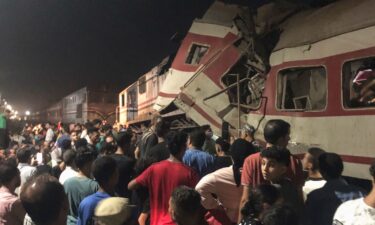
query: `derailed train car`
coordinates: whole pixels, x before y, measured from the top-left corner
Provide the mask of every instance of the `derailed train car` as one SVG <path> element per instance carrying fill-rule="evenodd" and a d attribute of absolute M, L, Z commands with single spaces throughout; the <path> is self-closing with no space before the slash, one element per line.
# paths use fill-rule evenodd
<path fill-rule="evenodd" d="M 371 137 L 375 132 L 375 126 L 370 125 L 375 122 L 375 41 L 375 16 L 371 11 L 375 4 L 375 0 L 340 0 L 319 8 L 301 9 L 297 6 L 282 7 L 276 4 L 268 4 L 258 8 L 256 14 L 252 14 L 247 7 L 215 2 L 201 19 L 196 19 L 185 37 L 159 90 L 153 106 L 156 111 L 166 114 L 177 108 L 199 125 L 210 124 L 214 132 L 220 136 L 223 125 L 228 124 L 234 136 L 246 122 L 258 128 L 257 137 L 262 140 L 262 128 L 267 120 L 277 118 L 287 120 L 292 126 L 291 141 L 288 147 L 294 154 L 302 154 L 310 147 L 320 147 L 340 154 L 345 162 L 345 176 L 368 179 L 368 165 L 374 161 L 375 138 Z"/>
<path fill-rule="evenodd" d="M 184 40 L 172 66 L 173 77 L 167 77 L 159 98 L 156 102 L 157 106 L 165 107 L 169 101 L 181 109 L 198 124 L 210 124 L 216 133 L 220 134 L 223 123 L 227 121 L 234 130 L 240 129 L 245 122 L 258 127 L 258 138 L 262 138 L 262 128 L 268 119 L 281 118 L 290 122 L 292 126 L 291 143 L 289 147 L 293 153 L 302 154 L 308 147 L 315 146 L 339 153 L 345 161 L 345 175 L 361 178 L 367 178 L 368 164 L 375 160 L 373 153 L 375 139 L 371 137 L 375 128 L 369 125 L 375 120 L 375 111 L 371 91 L 372 71 L 374 67 L 375 45 L 373 41 L 375 25 L 375 17 L 370 11 L 375 2 L 371 0 L 356 1 L 345 0 L 335 2 L 324 7 L 300 11 L 295 9 L 281 10 L 272 4 L 259 8 L 256 19 L 249 18 L 246 8 L 227 5 L 219 2 L 215 3 L 201 20 L 194 21 L 189 33 Z M 186 63 L 196 46 L 206 46 L 197 63 L 193 65 Z M 184 78 L 179 79 L 181 89 L 175 87 L 176 79 L 179 75 Z M 175 86 L 167 87 L 173 80 Z M 368 96 L 360 96 L 366 92 L 366 85 Z M 227 13 L 217 13 L 223 10 Z M 357 87 L 362 85 L 362 91 Z M 273 21 L 266 20 L 273 17 Z"/>

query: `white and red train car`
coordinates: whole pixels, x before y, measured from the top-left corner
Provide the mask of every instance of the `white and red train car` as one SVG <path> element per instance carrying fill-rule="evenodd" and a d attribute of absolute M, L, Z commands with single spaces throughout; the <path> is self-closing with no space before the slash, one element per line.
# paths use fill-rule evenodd
<path fill-rule="evenodd" d="M 159 91 L 162 86 L 166 76 L 168 64 L 170 60 L 167 56 L 160 64 L 154 67 L 149 71 L 143 75 L 135 82 L 122 91 L 119 95 L 119 123 L 129 125 L 134 124 L 138 124 L 149 120 L 156 111 L 153 107 L 156 99 L 158 95 Z"/>
<path fill-rule="evenodd" d="M 239 129 L 245 122 L 259 128 L 257 134 L 261 140 L 263 127 L 267 120 L 278 118 L 288 121 L 292 126 L 291 140 L 289 148 L 295 154 L 303 153 L 307 148 L 315 146 L 340 154 L 345 162 L 345 176 L 368 179 L 368 167 L 375 159 L 375 105 L 370 103 L 372 99 L 360 100 L 361 91 L 354 87 L 358 72 L 365 69 L 369 71 L 375 70 L 375 16 L 373 12 L 374 0 L 341 0 L 322 7 L 299 11 L 292 9 L 288 11 L 277 11 L 277 7 L 265 6 L 259 9 L 255 20 L 248 20 L 247 8 L 215 2 L 202 19 L 195 20 L 182 43 L 159 94 L 154 106 L 159 111 L 173 104 L 182 110 L 198 124 L 210 124 L 215 133 L 220 134 L 224 122 L 229 123 L 234 130 Z M 262 52 L 256 44 L 257 38 L 252 38 L 254 30 L 259 34 L 268 29 L 271 33 L 276 23 L 281 32 L 275 43 L 271 45 L 271 39 L 262 43 L 272 47 L 267 58 L 261 58 Z M 275 22 L 267 18 L 277 18 Z M 375 79 L 369 75 L 365 79 Z M 249 26 L 254 21 L 253 29 Z"/>

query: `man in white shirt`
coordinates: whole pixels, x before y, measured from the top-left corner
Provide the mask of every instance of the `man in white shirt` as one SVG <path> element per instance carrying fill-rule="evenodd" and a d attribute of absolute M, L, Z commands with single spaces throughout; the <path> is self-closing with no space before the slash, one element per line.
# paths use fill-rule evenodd
<path fill-rule="evenodd" d="M 48 122 L 47 124 L 46 122 L 46 127 L 47 131 L 46 134 L 45 141 L 49 143 L 50 142 L 52 141 L 55 135 L 53 130 L 54 126 L 54 125 Z"/>
<path fill-rule="evenodd" d="M 76 157 L 76 152 L 72 150 L 67 150 L 64 154 L 63 156 L 63 160 L 66 166 L 65 170 L 62 172 L 59 178 L 59 182 L 63 185 L 65 181 L 70 178 L 77 176 L 78 172 L 73 168 L 75 168 L 75 164 L 74 161 Z"/>
<path fill-rule="evenodd" d="M 302 162 L 303 170 L 308 172 L 308 177 L 303 187 L 303 194 L 304 202 L 306 199 L 308 194 L 312 191 L 320 188 L 323 187 L 326 182 L 323 178 L 319 171 L 319 156 L 325 152 L 325 151 L 319 148 L 310 148 L 305 154 L 303 159 Z"/>
<path fill-rule="evenodd" d="M 372 189 L 370 193 L 365 198 L 361 198 L 354 200 L 348 201 L 340 205 L 336 212 L 334 216 L 333 225 L 371 225 L 375 224 L 375 161 L 370 168 L 370 173 L 372 177 Z"/>
<path fill-rule="evenodd" d="M 19 188 L 16 191 L 17 194 L 19 194 L 19 190 L 21 190 L 22 185 L 35 173 L 36 169 L 36 167 L 31 166 L 32 162 L 32 150 L 31 148 L 26 146 L 26 147 L 20 149 L 17 153 L 17 158 L 19 163 L 17 168 L 19 169 L 20 173 L 21 180 L 21 184 Z"/>

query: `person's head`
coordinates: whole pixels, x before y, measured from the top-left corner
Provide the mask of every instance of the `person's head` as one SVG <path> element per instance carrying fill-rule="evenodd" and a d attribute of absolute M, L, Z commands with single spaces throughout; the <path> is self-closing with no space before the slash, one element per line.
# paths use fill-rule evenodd
<path fill-rule="evenodd" d="M 246 140 L 250 142 L 254 141 L 256 129 L 251 125 L 249 124 L 245 124 L 242 129 L 241 136 L 241 138 Z"/>
<path fill-rule="evenodd" d="M 113 129 L 111 125 L 110 124 L 106 124 L 102 126 L 101 129 L 102 133 L 106 136 L 112 133 L 112 129 Z"/>
<path fill-rule="evenodd" d="M 306 152 L 302 161 L 302 165 L 304 170 L 307 171 L 315 172 L 319 172 L 319 156 L 325 152 L 325 151 L 319 148 L 314 148 L 311 148 Z"/>
<path fill-rule="evenodd" d="M 115 187 L 118 182 L 119 175 L 116 160 L 109 156 L 104 156 L 99 158 L 94 161 L 93 166 L 92 172 L 95 179 L 104 190 L 110 192 L 110 193 L 114 192 Z"/>
<path fill-rule="evenodd" d="M 132 138 L 133 135 L 131 133 L 124 131 L 120 131 L 122 132 L 119 132 L 116 138 L 117 144 L 120 149 L 125 153 L 130 147 Z"/>
<path fill-rule="evenodd" d="M 280 194 L 278 190 L 275 186 L 267 184 L 262 184 L 254 188 L 249 189 L 249 198 L 242 209 L 241 210 L 241 214 L 245 217 L 252 216 L 256 218 L 259 218 L 262 214 L 263 212 L 267 210 L 280 200 Z"/>
<path fill-rule="evenodd" d="M 17 155 L 18 162 L 21 163 L 25 163 L 29 164 L 31 163 L 32 155 L 32 148 L 28 146 L 26 146 L 18 150 L 16 155 Z"/>
<path fill-rule="evenodd" d="M 61 225 L 66 224 L 67 215 L 69 210 L 68 201 L 63 187 L 56 178 L 46 174 L 44 175 L 36 176 L 29 180 L 23 185 L 22 190 L 20 196 L 21 201 L 24 208 L 35 224 L 40 225 Z"/>
<path fill-rule="evenodd" d="M 74 161 L 76 166 L 80 172 L 81 171 L 84 174 L 89 177 L 91 173 L 91 170 L 92 164 L 95 158 L 95 154 L 87 147 L 81 147 L 77 149 L 77 153 Z"/>
<path fill-rule="evenodd" d="M 193 147 L 199 150 L 202 149 L 203 146 L 206 139 L 206 136 L 203 130 L 199 129 L 192 131 L 189 136 L 190 146 L 191 147 Z"/>
<path fill-rule="evenodd" d="M 201 196 L 197 191 L 192 188 L 185 186 L 180 186 L 173 191 L 169 201 L 169 210 L 168 210 L 173 221 L 180 225 L 182 224 L 186 224 L 186 221 L 197 222 L 204 218 L 204 212 L 203 208 L 201 204 Z"/>
<path fill-rule="evenodd" d="M 263 217 L 261 221 L 263 225 L 298 225 L 299 223 L 299 219 L 298 215 L 293 208 L 287 205 L 279 205 L 277 204 L 265 212 Z"/>
<path fill-rule="evenodd" d="M 284 148 L 287 146 L 290 139 L 290 124 L 287 122 L 283 120 L 277 119 L 273 120 L 269 120 L 266 124 L 264 128 L 264 137 L 267 143 L 271 145 L 275 145 Z"/>
<path fill-rule="evenodd" d="M 94 119 L 92 123 L 95 128 L 99 129 L 101 127 L 102 121 L 99 119 Z"/>
<path fill-rule="evenodd" d="M 4 161 L 0 162 L 0 186 L 5 186 L 9 188 L 14 189 L 20 186 L 21 182 L 20 175 L 20 173 L 17 167 L 17 164 L 13 162 L 9 161 Z"/>
<path fill-rule="evenodd" d="M 87 145 L 88 144 L 86 139 L 85 138 L 82 138 L 78 139 L 75 143 L 75 148 L 77 149 L 81 147 L 86 147 Z"/>
<path fill-rule="evenodd" d="M 211 139 L 213 135 L 212 129 L 211 129 L 210 125 L 204 125 L 202 126 L 201 127 L 201 128 L 205 134 L 206 135 L 206 139 Z"/>
<path fill-rule="evenodd" d="M 334 153 L 324 153 L 319 156 L 319 170 L 324 179 L 327 180 L 337 179 L 340 178 L 344 168 L 342 159 L 341 158 L 338 154 Z"/>
<path fill-rule="evenodd" d="M 135 207 L 129 204 L 129 199 L 125 198 L 117 197 L 110 197 L 100 201 L 95 209 L 95 220 L 97 225 L 118 225 L 133 224 L 128 220 L 131 220 L 132 211 L 133 211 Z"/>
<path fill-rule="evenodd" d="M 70 135 L 71 140 L 74 142 L 75 142 L 79 139 L 78 132 L 74 130 L 73 130 Z"/>
<path fill-rule="evenodd" d="M 188 137 L 186 133 L 182 132 L 169 132 L 169 133 L 167 136 L 167 145 L 171 155 L 172 155 L 178 159 L 182 160 L 182 158 L 187 148 L 187 139 Z"/>
<path fill-rule="evenodd" d="M 170 129 L 170 123 L 164 120 L 159 121 L 161 122 L 156 123 L 155 128 L 155 132 L 157 136 L 162 138 L 166 137 L 166 136 L 168 133 Z"/>
<path fill-rule="evenodd" d="M 287 171 L 288 167 L 290 163 L 290 153 L 289 151 L 285 149 L 281 149 L 276 146 L 272 146 L 260 152 L 261 160 L 261 164 L 262 174 L 265 180 L 271 181 L 272 182 L 276 182 L 283 178 Z"/>
<path fill-rule="evenodd" d="M 45 128 L 48 129 L 51 127 L 51 123 L 49 122 L 48 122 L 45 124 Z"/>
<path fill-rule="evenodd" d="M 66 166 L 69 166 L 74 168 L 75 166 L 75 159 L 77 154 L 76 153 L 74 150 L 68 150 L 63 153 L 63 160 Z"/>
<path fill-rule="evenodd" d="M 103 155 L 111 155 L 115 153 L 117 149 L 117 146 L 116 145 L 112 143 L 104 142 L 101 147 L 100 150 L 100 154 Z"/>
<path fill-rule="evenodd" d="M 99 129 L 95 127 L 90 127 L 92 128 L 88 128 L 87 133 L 91 142 L 93 143 L 91 144 L 97 144 L 99 141 L 100 136 Z"/>
<path fill-rule="evenodd" d="M 240 171 L 246 158 L 252 153 L 254 152 L 254 148 L 252 144 L 249 142 L 243 139 L 238 139 L 233 142 L 233 143 L 230 148 L 230 152 L 233 160 L 233 169 L 235 181 L 238 187 L 239 186 L 241 185 L 241 175 Z"/>
<path fill-rule="evenodd" d="M 57 141 L 57 146 L 63 151 L 64 151 L 71 148 L 71 140 L 69 136 L 65 134 L 61 136 Z"/>
<path fill-rule="evenodd" d="M 163 121 L 163 118 L 158 114 L 153 114 L 151 119 L 150 121 L 150 125 L 151 127 L 155 127 L 157 123 Z"/>
<path fill-rule="evenodd" d="M 222 138 L 219 138 L 215 141 L 216 153 L 219 157 L 220 156 L 228 155 L 230 148 L 230 144 L 227 142 Z"/>

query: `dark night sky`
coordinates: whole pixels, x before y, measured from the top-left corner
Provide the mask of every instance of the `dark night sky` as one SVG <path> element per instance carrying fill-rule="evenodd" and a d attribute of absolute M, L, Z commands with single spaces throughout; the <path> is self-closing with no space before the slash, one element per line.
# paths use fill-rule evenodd
<path fill-rule="evenodd" d="M 42 106 L 49 105 L 69 93 L 88 84 L 96 85 L 104 81 L 113 86 L 115 91 L 121 90 L 151 68 L 179 46 L 168 39 L 176 32 L 184 33 L 188 30 L 194 18 L 201 17 L 213 1 L 207 0 L 70 0 L 0 0 L 0 91 L 6 99 L 20 111 L 27 109 L 35 110 Z"/>

